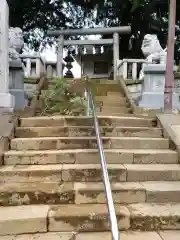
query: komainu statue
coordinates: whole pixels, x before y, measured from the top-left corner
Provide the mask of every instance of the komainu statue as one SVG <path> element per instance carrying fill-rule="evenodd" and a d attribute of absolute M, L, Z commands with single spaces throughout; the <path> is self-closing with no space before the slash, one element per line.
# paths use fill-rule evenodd
<path fill-rule="evenodd" d="M 21 29 L 19 28 L 9 28 L 9 58 L 10 62 L 12 60 L 20 60 L 20 53 L 22 49 L 24 44 L 23 33 Z"/>
<path fill-rule="evenodd" d="M 166 64 L 167 54 L 167 48 L 163 49 L 160 44 L 159 39 L 158 41 L 157 35 L 153 34 L 146 34 L 144 38 L 141 49 L 145 57 L 146 57 L 147 63 L 160 64 Z M 141 81 L 144 77 L 144 71 L 142 67 L 140 74 L 140 79 Z"/>

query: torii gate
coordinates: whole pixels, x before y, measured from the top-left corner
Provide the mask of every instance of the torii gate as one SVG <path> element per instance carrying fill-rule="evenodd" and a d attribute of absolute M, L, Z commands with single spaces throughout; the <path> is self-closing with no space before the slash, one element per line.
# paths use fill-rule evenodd
<path fill-rule="evenodd" d="M 57 76 L 59 77 L 63 77 L 63 50 L 64 46 L 67 46 L 71 45 L 75 46 L 80 45 L 109 45 L 113 44 L 113 53 L 114 73 L 114 80 L 116 80 L 117 68 L 117 60 L 119 60 L 119 35 L 128 34 L 130 34 L 131 30 L 131 26 L 123 26 L 121 27 L 100 28 L 92 28 L 86 29 L 88 28 L 76 29 L 72 29 L 49 31 L 47 33 L 48 36 L 54 36 L 58 37 L 58 42 L 57 63 Z M 64 40 L 64 36 L 88 35 L 97 35 L 98 34 L 106 35 L 113 34 L 113 38 L 109 39 L 91 40 Z"/>

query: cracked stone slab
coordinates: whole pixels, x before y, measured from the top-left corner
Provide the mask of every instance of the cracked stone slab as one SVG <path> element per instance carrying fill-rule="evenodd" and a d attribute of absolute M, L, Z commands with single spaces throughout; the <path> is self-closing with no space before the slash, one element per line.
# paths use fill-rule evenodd
<path fill-rule="evenodd" d="M 102 181 L 102 169 L 100 165 L 101 164 L 65 164 L 63 165 L 62 174 L 62 179 L 63 181 L 78 182 L 83 182 L 88 181 L 95 182 Z M 119 164 L 108 164 L 108 168 L 109 178 L 111 181 L 126 181 L 126 170 L 124 166 Z"/>
<path fill-rule="evenodd" d="M 145 189 L 140 183 L 136 183 L 118 182 L 117 183 L 113 183 L 112 182 L 111 187 L 114 203 L 121 203 L 119 204 L 126 203 L 132 203 L 145 202 L 146 200 L 146 194 Z M 76 182 L 74 186 L 76 192 L 75 196 L 75 200 L 76 204 L 89 203 L 106 203 L 106 198 L 104 188 L 104 184 L 102 183 L 86 182 Z"/>
<path fill-rule="evenodd" d="M 43 181 L 49 182 L 47 181 L 54 182 L 61 182 L 62 170 L 62 166 L 61 164 L 58 164 L 54 165 L 18 165 L 14 166 L 12 165 L 0 167 L 0 183 L 4 183 L 4 182 L 8 183 L 19 182 L 17 183 L 24 182 L 45 182 Z"/>
<path fill-rule="evenodd" d="M 95 136 L 95 131 L 94 126 L 50 126 L 48 127 L 17 127 L 15 132 L 15 136 L 20 138 L 25 137 L 29 138 L 34 137 L 56 137 L 60 136 L 63 137 L 90 136 Z M 100 132 L 101 136 L 106 136 L 133 137 L 162 137 L 162 131 L 160 128 L 148 127 L 122 127 L 104 126 L 100 126 Z"/>
<path fill-rule="evenodd" d="M 108 212 L 106 204 L 91 204 L 71 205 L 66 205 L 52 206 L 49 212 L 49 218 L 48 216 L 49 224 L 48 231 L 52 232 L 57 231 L 78 231 L 82 232 L 91 231 L 106 231 L 110 229 Z M 121 206 L 117 205 L 115 208 L 117 217 L 118 225 L 120 229 L 128 229 L 130 226 L 129 210 L 125 206 Z"/>
<path fill-rule="evenodd" d="M 47 137 L 25 138 L 15 138 L 11 140 L 11 149 L 20 151 L 25 150 L 43 150 L 54 149 L 58 150 L 62 149 L 75 149 L 88 148 L 97 149 L 97 142 L 96 137 L 88 136 L 84 137 Z M 102 137 L 102 142 L 105 149 L 113 149 L 111 148 L 118 149 L 124 149 L 122 148 L 129 149 L 168 149 L 169 147 L 169 141 L 168 139 L 158 138 L 154 138 L 148 137 L 150 138 L 132 137 Z"/>
<path fill-rule="evenodd" d="M 31 183 L 25 182 L 27 183 L 9 183 L 1 184 L 0 187 L 0 205 L 5 206 L 27 205 L 40 204 L 61 204 L 74 203 L 75 201 L 75 193 L 73 183 L 67 182 L 63 183 L 63 182 L 59 183 L 57 182 L 37 182 Z"/>
<path fill-rule="evenodd" d="M 144 230 L 148 231 L 155 230 L 161 230 L 159 229 L 166 230 L 176 230 L 180 229 L 180 204 L 174 203 L 170 204 L 170 203 L 163 204 L 149 203 L 140 203 L 138 204 L 130 204 L 127 206 L 130 212 L 131 224 L 131 229 L 136 230 Z"/>
<path fill-rule="evenodd" d="M 21 151 L 11 150 L 4 153 L 4 161 L 5 165 L 29 165 L 33 164 L 36 165 L 55 164 L 75 163 L 76 159 L 76 155 L 78 151 L 77 152 L 72 150 L 54 150 L 34 151 Z"/>

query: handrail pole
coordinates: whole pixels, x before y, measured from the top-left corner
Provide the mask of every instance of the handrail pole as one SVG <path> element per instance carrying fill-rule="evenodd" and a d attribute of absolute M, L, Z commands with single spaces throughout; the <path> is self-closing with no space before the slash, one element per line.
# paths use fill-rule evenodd
<path fill-rule="evenodd" d="M 107 202 L 108 206 L 109 218 L 110 218 L 111 226 L 112 240 L 119 240 L 119 233 L 117 221 L 114 205 L 111 189 L 108 173 L 107 166 L 104 153 L 102 142 L 101 138 L 100 138 L 98 121 L 97 118 L 94 107 L 94 102 L 92 96 L 91 94 L 91 96 L 92 106 L 94 118 L 94 122 L 96 135 L 97 139 L 98 147 L 100 155 L 101 160 L 101 164 L 103 173 L 104 182 L 106 193 Z"/>
<path fill-rule="evenodd" d="M 87 100 L 86 111 L 86 116 L 89 117 L 90 115 L 90 102 L 89 95 L 87 91 L 87 89 L 85 89 L 85 91 L 84 95 L 86 100 Z"/>
<path fill-rule="evenodd" d="M 99 153 L 100 153 L 101 165 L 103 174 L 103 178 L 106 195 L 107 202 L 108 208 L 109 216 L 111 227 L 112 240 L 120 240 L 120 235 L 119 233 L 117 220 L 115 210 L 112 194 L 111 187 L 109 179 L 108 170 L 105 157 L 102 141 L 100 135 L 98 119 L 96 114 L 94 96 L 93 98 L 92 92 L 90 87 L 88 85 L 87 90 L 87 92 L 89 96 L 90 103 L 92 106 L 92 111 L 94 118 L 94 124 L 96 135 Z"/>
<path fill-rule="evenodd" d="M 90 116 L 90 98 L 88 92 L 87 93 L 87 116 Z"/>

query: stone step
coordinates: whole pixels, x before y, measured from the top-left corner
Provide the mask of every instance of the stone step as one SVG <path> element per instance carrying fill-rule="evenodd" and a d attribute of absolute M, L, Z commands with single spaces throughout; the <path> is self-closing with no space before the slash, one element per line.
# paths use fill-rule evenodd
<path fill-rule="evenodd" d="M 20 165 L 2 166 L 0 169 L 0 183 L 31 182 L 89 182 L 102 182 L 102 170 L 100 164 L 56 164 L 54 165 L 32 165 L 26 166 Z M 108 164 L 108 169 L 109 177 L 110 181 L 114 182 L 118 182 L 120 181 L 124 182 L 153 181 L 180 181 L 180 164 L 123 164 L 125 165 L 117 164 Z"/>
<path fill-rule="evenodd" d="M 69 240 L 74 239 L 74 240 L 79 236 L 80 238 L 80 233 L 79 235 L 72 232 L 45 232 L 47 233 L 42 233 L 26 234 L 3 236 L 1 236 L 1 240 L 61 240 Z M 154 240 L 156 240 L 155 238 Z M 108 235 L 107 236 L 108 238 Z"/>
<path fill-rule="evenodd" d="M 108 107 L 104 107 L 104 106 L 102 107 L 98 107 L 96 111 L 97 116 L 107 115 L 112 116 L 121 116 L 122 113 L 126 113 L 127 114 L 132 112 L 131 108 L 123 107 L 112 107 L 114 108 Z"/>
<path fill-rule="evenodd" d="M 123 240 L 165 240 L 179 240 L 180 232 L 179 230 L 173 230 L 171 231 L 159 231 L 161 232 L 151 231 L 146 232 L 140 231 L 142 232 L 136 231 L 120 231 L 120 239 Z M 75 237 L 74 239 L 77 240 L 85 240 L 83 239 L 90 240 L 94 239 L 97 240 L 103 240 L 101 239 L 107 240 L 112 239 L 112 236 L 110 232 L 89 232 L 84 233 L 78 233 Z M 53 239 L 51 240 L 57 240 L 55 239 L 51 238 Z M 41 237 L 40 239 L 37 240 L 41 240 Z M 36 239 L 31 239 L 34 240 Z"/>
<path fill-rule="evenodd" d="M 96 106 L 96 111 L 97 115 L 102 116 L 120 116 L 121 118 L 122 114 L 128 114 L 132 113 L 131 107 L 130 109 L 128 106 L 112 106 L 114 107 L 109 106 L 105 107 L 107 106 L 102 106 L 101 102 L 100 104 L 99 102 Z M 43 112 L 42 108 L 43 109 L 44 108 L 42 104 L 42 106 L 38 105 L 37 112 Z M 57 113 L 53 110 L 48 112 L 52 116 L 53 115 L 57 115 Z"/>
<path fill-rule="evenodd" d="M 95 84 L 93 88 L 92 86 L 92 89 L 94 96 L 107 96 L 108 94 L 109 93 L 113 95 L 117 95 L 116 94 L 121 97 L 124 97 L 124 94 L 119 87 L 119 85 L 112 84 L 114 85 L 106 84 Z M 84 90 L 84 86 L 81 84 L 77 84 L 73 86 L 72 85 L 70 90 L 74 92 L 79 92 L 77 93 L 83 94 L 85 89 Z M 51 91 L 53 89 L 53 85 L 55 84 L 51 84 L 47 90 L 41 91 L 43 95 L 48 94 L 45 92 Z M 94 87 L 94 92 L 93 90 Z"/>
<path fill-rule="evenodd" d="M 115 94 L 115 96 L 111 95 L 112 96 L 106 95 L 108 96 L 95 96 L 96 105 L 105 105 L 109 106 L 107 105 L 114 106 L 112 105 L 117 106 L 124 106 L 128 103 L 127 102 L 126 98 L 120 95 L 116 96 Z M 39 105 L 42 106 L 43 102 L 44 99 L 47 98 L 47 96 L 49 97 L 49 101 L 50 100 L 54 102 L 58 102 L 59 100 L 58 96 L 54 96 L 50 97 L 51 92 L 50 94 L 49 92 L 49 96 L 46 94 L 48 94 L 47 90 L 46 92 L 41 93 L 41 95 L 39 97 Z"/>
<path fill-rule="evenodd" d="M 179 169 L 180 171 L 180 167 L 179 164 L 124 164 L 123 166 L 126 168 L 127 174 L 126 180 L 129 182 L 140 181 L 179 181 L 180 174 Z"/>
<path fill-rule="evenodd" d="M 60 234 L 76 232 L 85 232 L 80 239 L 94 239 L 92 235 L 91 238 L 85 238 L 87 232 L 95 232 L 98 238 L 98 232 L 109 231 L 110 227 L 107 206 L 106 204 L 84 204 L 80 205 L 70 204 L 68 205 L 60 205 L 54 206 L 42 205 L 20 206 L 0 207 L 0 230 L 1 240 L 3 235 L 39 233 L 54 232 L 62 232 Z M 151 204 L 143 203 L 141 204 L 130 204 L 126 206 L 120 205 L 115 205 L 118 226 L 120 230 L 141 230 L 145 231 L 176 230 L 180 229 L 179 219 L 180 217 L 180 204 Z M 158 239 L 156 234 L 151 234 L 149 238 L 145 238 L 145 234 L 149 234 L 146 232 L 142 233 L 135 233 L 132 239 L 133 240 L 140 240 L 140 234 L 142 234 L 142 240 L 146 239 L 149 240 L 158 240 L 162 239 L 169 240 L 167 236 L 171 237 L 175 236 L 177 238 L 170 238 L 174 240 L 179 239 L 175 232 L 171 235 L 167 232 L 160 232 L 159 234 L 162 238 Z M 8 239 L 6 235 L 6 240 Z"/>
<path fill-rule="evenodd" d="M 126 105 L 127 103 L 127 101 L 125 97 L 118 96 L 117 99 L 110 98 L 112 97 L 110 96 L 95 96 L 95 100 L 97 104 L 97 102 L 102 102 L 104 106 L 105 104 L 106 106 L 111 105 L 116 105 L 114 106 Z"/>
<path fill-rule="evenodd" d="M 116 101 L 112 101 L 108 99 L 107 98 L 105 102 L 105 100 L 103 101 L 96 101 L 96 107 L 103 107 L 101 106 L 106 107 L 129 107 L 129 104 L 127 103 L 120 102 Z"/>
<path fill-rule="evenodd" d="M 51 117 L 45 116 L 41 116 L 43 117 L 37 117 L 21 118 L 20 121 L 20 126 L 23 127 L 37 127 L 58 126 L 93 126 L 94 124 L 93 119 L 92 117 L 78 116 L 80 117 L 66 116 L 55 116 Z M 126 115 L 121 117 L 117 117 L 103 116 L 99 117 L 99 124 L 103 126 L 121 126 L 140 127 L 147 127 L 156 126 L 156 123 L 154 119 L 145 117 L 145 116 L 138 115 L 138 117 L 131 115 Z"/>
<path fill-rule="evenodd" d="M 103 87 L 105 88 L 100 87 L 99 89 L 97 86 L 94 94 L 94 96 L 100 96 L 104 97 L 108 96 L 108 90 L 111 90 L 106 87 L 108 86 Z M 114 93 L 118 92 L 117 93 L 120 98 L 121 97 L 125 97 L 125 94 L 124 93 L 119 91 L 119 89 L 112 89 L 115 91 Z"/>
<path fill-rule="evenodd" d="M 157 122 L 156 117 L 149 118 L 151 117 L 149 115 L 145 113 L 141 114 L 137 114 L 129 113 L 131 114 L 123 113 L 122 113 L 118 116 L 112 116 L 101 114 L 103 115 L 98 116 L 99 119 L 106 118 L 106 119 L 113 118 L 126 118 L 126 119 L 130 117 L 130 118 L 135 117 L 133 118 L 147 119 L 151 119 L 151 125 L 148 126 L 153 127 L 151 126 L 155 127 L 157 126 Z M 59 114 L 59 112 L 54 111 L 54 112 L 50 114 L 47 112 L 42 114 L 42 109 L 36 108 L 36 113 L 35 117 L 52 117 L 63 116 Z M 87 123 L 86 122 L 83 126 L 88 126 L 92 126 L 93 124 L 92 117 L 90 121 L 89 119 L 89 125 L 87 125 Z M 113 126 L 123 126 L 125 125 L 126 127 L 126 124 L 117 124 L 115 125 L 113 122 Z M 69 125 L 65 124 L 65 126 L 74 126 L 73 124 L 71 125 L 71 124 Z M 83 124 L 79 124 L 79 125 L 75 123 L 75 125 L 80 126 L 82 126 L 82 125 Z M 130 126 L 134 126 L 134 124 L 130 124 L 132 125 L 127 125 Z M 21 117 L 26 117 L 26 115 L 24 116 L 22 115 Z M 104 125 L 103 121 L 102 123 L 102 127 Z M 139 126 L 142 126 L 138 124 L 137 126 L 141 127 Z M 61 125 L 55 125 L 58 126 L 63 126 Z M 27 116 L 28 118 L 29 116 L 29 115 Z M 81 117 L 83 116 L 78 116 Z M 135 125 L 136 127 L 136 122 Z M 147 126 L 146 124 L 145 126 Z M 111 125 L 112 127 L 112 124 Z"/>
<path fill-rule="evenodd" d="M 157 230 L 180 230 L 180 225 L 179 221 L 180 217 L 180 204 L 174 203 L 157 204 L 155 203 L 141 203 L 137 204 L 132 204 L 128 205 L 128 209 L 130 213 L 131 229 L 134 230 L 141 230 L 146 231 Z"/>
<path fill-rule="evenodd" d="M 20 206 L 0 207 L 0 235 L 22 234 L 31 233 L 55 232 L 59 231 L 62 232 L 69 232 L 76 231 L 80 232 L 87 231 L 99 231 L 110 230 L 109 226 L 107 206 L 105 204 L 97 205 L 90 204 L 86 205 L 77 205 L 64 205 L 54 206 L 42 205 Z M 130 221 L 129 212 L 125 206 L 116 206 L 117 213 L 118 225 L 120 229 L 128 229 L 130 225 Z"/>
<path fill-rule="evenodd" d="M 113 97 L 113 98 L 110 96 L 95 96 L 95 100 L 97 104 L 97 102 L 102 102 L 104 106 L 105 105 L 110 105 L 108 104 L 113 105 L 115 104 L 116 106 L 118 103 L 119 107 L 121 105 L 126 105 L 127 103 L 127 101 L 125 97 L 117 96 L 119 97 Z"/>
<path fill-rule="evenodd" d="M 146 201 L 150 203 L 154 203 L 156 202 L 163 203 L 176 202 L 180 202 L 180 182 L 178 181 L 168 182 L 161 181 L 163 182 L 143 182 L 141 183 L 142 185 L 146 190 Z"/>
<path fill-rule="evenodd" d="M 114 97 L 119 97 L 121 93 L 121 92 L 108 91 L 107 94 L 107 96 Z"/>
<path fill-rule="evenodd" d="M 94 95 L 107 95 L 108 93 L 112 94 L 112 95 L 117 93 L 117 95 L 122 96 L 124 96 L 124 93 L 122 92 L 120 87 L 119 84 L 109 84 L 103 83 L 105 84 L 95 84 L 94 87 L 95 88 Z M 93 87 L 92 85 L 92 89 L 93 91 Z"/>
<path fill-rule="evenodd" d="M 21 137 L 25 138 L 38 137 L 57 137 L 59 136 L 64 137 L 91 136 L 95 136 L 95 130 L 93 126 L 70 126 L 66 127 L 62 126 L 54 126 L 50 127 L 17 127 L 15 131 L 15 137 L 17 138 Z M 161 128 L 145 127 L 119 127 L 103 126 L 101 127 L 100 128 L 100 132 L 101 136 L 105 136 L 124 137 L 161 137 L 163 136 Z"/>
<path fill-rule="evenodd" d="M 45 106 L 45 98 L 46 100 L 45 96 L 41 95 L 40 94 L 39 99 L 36 106 L 37 106 L 38 109 L 41 109 L 41 112 Z M 51 103 L 52 105 L 52 103 L 57 104 L 59 101 L 59 96 L 55 96 L 57 97 L 53 97 L 49 98 L 49 100 Z M 101 101 L 96 101 L 96 106 L 99 107 L 103 105 Z M 113 105 L 118 106 L 120 107 L 121 106 L 128 106 L 128 104 L 118 103 L 118 105 L 116 104 Z"/>
<path fill-rule="evenodd" d="M 132 112 L 133 111 L 129 108 L 128 108 L 126 109 L 125 110 L 125 111 L 114 112 L 110 111 L 112 112 L 102 111 L 103 112 L 98 111 L 97 110 L 96 115 L 99 117 L 107 115 L 114 117 L 121 117 L 123 113 L 124 114 L 127 114 Z"/>
<path fill-rule="evenodd" d="M 126 206 L 119 205 L 115 205 L 116 214 L 118 223 L 119 229 L 123 230 L 127 229 L 148 231 L 157 230 L 162 230 L 180 229 L 179 219 L 180 215 L 180 204 L 153 204 L 144 203 L 140 204 L 130 204 Z M 107 207 L 105 204 L 85 204 L 81 205 L 72 205 L 52 207 L 49 213 L 49 231 L 73 231 L 78 232 L 97 231 L 105 231 L 109 230 Z"/>
<path fill-rule="evenodd" d="M 11 150 L 4 153 L 4 165 L 23 165 L 38 164 L 42 165 L 49 164 L 74 164 L 72 163 L 81 164 L 96 164 L 100 163 L 99 153 L 97 149 L 74 149 L 70 150 L 55 150 L 33 151 L 17 151 Z M 110 164 L 169 164 L 173 164 L 178 163 L 178 156 L 177 152 L 167 149 L 160 150 L 148 149 L 144 150 L 140 149 L 105 149 L 104 152 L 105 152 L 106 162 Z"/>
<path fill-rule="evenodd" d="M 180 232 L 180 231 L 176 230 L 172 230 L 170 231 L 163 231 L 159 232 L 160 237 L 161 235 L 162 240 L 171 240 L 171 239 L 175 240 L 179 240 Z M 156 240 L 155 238 L 154 240 Z"/>
<path fill-rule="evenodd" d="M 48 233 L 29 234 L 17 235 L 5 236 L 1 236 L 1 240 L 60 240 L 58 239 L 67 240 L 73 239 L 76 240 L 85 240 L 83 239 L 89 240 L 93 240 L 91 239 L 98 240 L 103 240 L 101 239 L 108 240 L 112 238 L 112 237 L 110 232 L 83 232 L 79 233 L 69 232 L 46 232 Z M 176 230 L 172 231 L 162 231 L 158 232 L 154 231 L 149 232 L 129 231 L 122 231 L 120 232 L 120 236 L 121 240 L 153 240 L 179 240 L 180 232 L 180 231 Z"/>
<path fill-rule="evenodd" d="M 91 84 L 93 82 L 94 83 L 98 85 L 99 85 L 103 84 L 108 86 L 111 85 L 116 85 L 118 88 L 119 84 L 119 81 L 118 80 L 114 80 L 102 79 L 91 79 Z"/>
<path fill-rule="evenodd" d="M 19 151 L 26 150 L 47 150 L 54 149 L 58 150 L 62 149 L 97 149 L 97 141 L 96 137 L 92 137 L 88 136 L 90 137 L 49 137 L 27 138 L 15 138 L 11 140 L 11 149 L 14 150 L 21 150 Z M 158 138 L 152 138 L 130 137 L 102 137 L 102 142 L 105 149 L 168 149 L 169 147 L 169 141 L 168 139 Z"/>
<path fill-rule="evenodd" d="M 3 239 L 1 235 L 21 234 L 30 233 L 43 233 L 47 232 L 47 219 L 49 208 L 50 207 L 45 205 L 37 206 L 39 205 L 34 205 L 32 206 L 20 206 L 0 207 L 0 213 L 1 211 L 0 218 L 0 239 Z"/>
<path fill-rule="evenodd" d="M 74 183 L 67 182 L 63 183 L 57 182 L 22 182 L 20 183 L 5 183 L 0 185 L 0 206 L 11 206 L 24 205 L 45 204 L 51 204 L 49 205 L 58 204 L 71 204 L 75 203 L 75 190 Z"/>
<path fill-rule="evenodd" d="M 96 106 L 96 112 L 101 112 L 99 111 L 104 112 L 102 111 L 107 112 L 116 112 L 116 113 L 125 111 L 129 109 L 131 109 L 126 106 L 110 106 L 102 105 L 100 106 Z"/>
<path fill-rule="evenodd" d="M 180 199 L 180 182 L 169 182 L 161 181 L 163 182 L 154 181 L 152 182 L 134 182 L 116 183 L 112 183 L 111 186 L 114 203 L 128 204 L 133 203 L 141 203 L 145 202 L 152 203 L 162 203 L 175 202 L 179 203 Z M 100 203 L 106 203 L 106 197 L 103 183 L 88 182 L 86 183 L 80 182 L 74 184 L 75 190 L 75 204 L 85 204 L 89 203 L 93 204 Z"/>
<path fill-rule="evenodd" d="M 0 206 L 32 205 L 37 204 L 47 204 L 51 205 L 64 204 L 101 204 L 106 203 L 106 199 L 104 187 L 103 183 L 91 182 L 74 182 L 76 183 L 68 182 L 24 182 L 20 183 L 5 183 L 0 185 Z M 157 203 L 180 202 L 180 182 L 156 182 L 116 182 L 111 184 L 111 186 L 114 203 L 120 204 L 141 203 L 145 202 L 152 203 Z"/>
<path fill-rule="evenodd" d="M 105 204 L 82 204 L 80 205 L 76 204 L 53 206 L 49 212 L 49 224 L 48 229 L 50 232 L 63 231 L 67 232 L 71 231 L 80 232 L 89 232 L 93 231 L 97 232 L 102 231 L 106 231 L 110 230 L 109 218 L 108 214 L 107 205 Z M 120 230 L 125 230 L 130 228 L 130 219 L 129 210 L 124 206 L 120 205 L 116 205 L 115 207 L 118 226 Z"/>

